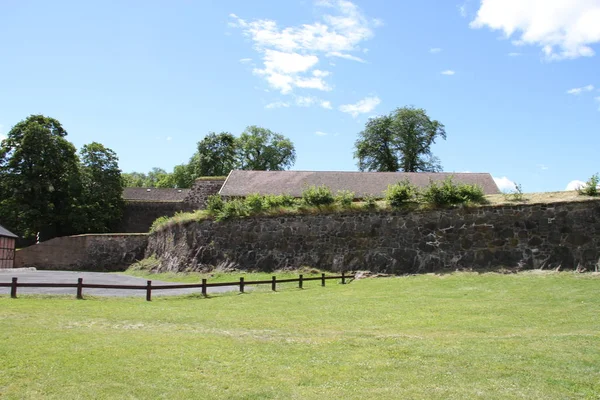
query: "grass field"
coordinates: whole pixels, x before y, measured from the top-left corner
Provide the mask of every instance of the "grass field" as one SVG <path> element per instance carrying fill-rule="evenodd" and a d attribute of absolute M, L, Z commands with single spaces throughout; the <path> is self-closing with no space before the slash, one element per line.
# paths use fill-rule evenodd
<path fill-rule="evenodd" d="M 206 299 L 196 296 L 156 299 L 150 303 L 139 299 L 96 298 L 85 300 L 55 297 L 0 298 L 0 399 L 191 399 L 399 399 L 600 399 L 600 277 L 588 274 L 525 274 L 513 275 L 485 274 L 430 275 L 358 280 L 347 285 L 333 284 L 321 289 L 318 282 L 307 283 L 302 291 L 289 286 L 276 294 L 262 288 L 246 294 L 229 294 Z"/>

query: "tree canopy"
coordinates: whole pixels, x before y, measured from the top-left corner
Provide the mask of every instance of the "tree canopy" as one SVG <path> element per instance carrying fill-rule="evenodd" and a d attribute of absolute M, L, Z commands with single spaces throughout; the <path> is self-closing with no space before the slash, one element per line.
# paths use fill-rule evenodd
<path fill-rule="evenodd" d="M 43 240 L 57 236 L 93 231 L 107 231 L 111 222 L 120 217 L 120 204 L 106 199 L 115 197 L 116 192 L 121 196 L 122 185 L 116 157 L 112 151 L 97 143 L 86 146 L 82 149 L 83 164 L 81 163 L 73 144 L 66 139 L 67 133 L 58 120 L 42 115 L 32 115 L 14 126 L 0 145 L 0 218 L 9 229 L 26 239 L 34 238 L 39 231 Z M 114 183 L 114 187 L 105 187 L 110 182 Z"/>
<path fill-rule="evenodd" d="M 118 158 L 115 152 L 99 143 L 94 142 L 83 147 L 80 152 L 81 164 L 82 193 L 83 207 L 85 211 L 85 217 L 82 221 L 82 226 L 77 230 L 88 232 L 106 232 L 117 226 L 121 219 L 124 202 L 122 196 L 124 184 L 118 164 Z"/>
<path fill-rule="evenodd" d="M 227 176 L 232 169 L 259 170 L 281 170 L 288 169 L 294 164 L 296 156 L 294 146 L 290 139 L 268 129 L 256 126 L 250 126 L 237 138 L 229 132 L 216 133 L 211 131 L 197 144 L 197 151 L 193 154 L 188 163 L 175 166 L 172 173 L 167 173 L 164 169 L 155 168 L 148 174 L 136 172 L 122 174 L 127 187 L 165 187 L 188 188 L 192 186 L 195 179 L 205 176 Z"/>
<path fill-rule="evenodd" d="M 272 132 L 271 130 L 255 126 L 249 126 L 241 135 L 237 142 L 237 162 L 239 169 L 248 170 L 257 170 L 276 171 L 288 169 L 294 164 L 296 158 L 294 145 L 289 139 L 280 134 Z"/>
<path fill-rule="evenodd" d="M 439 159 L 432 154 L 431 146 L 438 137 L 446 139 L 445 126 L 436 120 L 431 120 L 425 110 L 412 107 L 402 107 L 387 115 L 373 118 L 368 121 L 363 131 L 359 133 L 359 137 L 355 143 L 354 157 L 358 160 L 358 168 L 362 171 L 385 171 L 394 172 L 400 170 L 406 172 L 437 172 L 442 170 Z"/>

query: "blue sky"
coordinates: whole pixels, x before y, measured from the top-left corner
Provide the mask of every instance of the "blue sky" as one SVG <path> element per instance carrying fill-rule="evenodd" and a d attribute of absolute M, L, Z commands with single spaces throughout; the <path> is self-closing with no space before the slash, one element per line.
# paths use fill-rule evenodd
<path fill-rule="evenodd" d="M 95 140 L 117 151 L 123 171 L 147 171 L 154 167 L 168 169 L 189 159 L 198 141 L 210 131 L 228 131 L 238 135 L 249 125 L 261 125 L 291 138 L 297 148 L 296 170 L 356 170 L 352 146 L 367 119 L 409 104 L 423 109 L 446 126 L 447 138 L 432 148 L 446 171 L 490 172 L 504 188 L 517 181 L 526 192 L 564 190 L 571 181 L 584 180 L 600 170 L 600 54 L 600 0 L 492 0 L 393 2 L 382 0 L 191 1 L 63 1 L 1 0 L 0 5 L 0 136 L 29 114 L 40 113 L 57 118 L 69 132 L 68 138 L 78 147 Z"/>

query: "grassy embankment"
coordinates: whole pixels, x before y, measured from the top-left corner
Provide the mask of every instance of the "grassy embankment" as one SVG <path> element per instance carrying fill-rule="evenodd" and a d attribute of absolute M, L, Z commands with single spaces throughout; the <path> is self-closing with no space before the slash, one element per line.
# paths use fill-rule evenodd
<path fill-rule="evenodd" d="M 502 206 L 506 205 L 549 204 L 560 202 L 574 202 L 599 201 L 598 197 L 582 195 L 575 191 L 564 191 L 560 192 L 524 193 L 518 196 L 504 194 L 486 195 L 481 203 L 469 203 L 457 206 L 459 207 Z M 344 213 L 352 212 L 391 211 L 395 210 L 384 199 L 369 203 L 362 201 L 353 202 L 349 205 L 342 205 L 338 203 L 334 203 L 328 206 L 315 207 L 300 204 L 287 207 L 275 207 L 250 214 L 257 216 L 279 216 L 305 214 Z M 206 210 L 196 210 L 198 211 L 177 213 L 174 217 L 169 218 L 165 217 L 156 221 L 153 230 L 160 229 L 168 225 L 215 218 Z M 420 210 L 433 209 L 437 206 L 423 202 L 407 202 L 403 209 Z"/>
<path fill-rule="evenodd" d="M 148 399 L 152 398 L 303 399 L 398 399 L 453 399 L 474 398 L 497 399 L 597 399 L 600 395 L 600 277 L 596 274 L 553 273 L 540 275 L 533 272 L 514 275 L 484 274 L 427 275 L 359 280 L 347 285 L 329 284 L 322 289 L 317 282 L 306 283 L 304 291 L 289 287 L 274 294 L 267 289 L 245 294 L 229 294 L 206 299 L 195 296 L 156 299 L 150 303 L 139 299 L 97 298 L 79 301 L 69 297 L 25 297 L 15 300 L 0 296 L 0 397 L 8 399 Z M 224 277 L 235 281 L 239 275 Z"/>

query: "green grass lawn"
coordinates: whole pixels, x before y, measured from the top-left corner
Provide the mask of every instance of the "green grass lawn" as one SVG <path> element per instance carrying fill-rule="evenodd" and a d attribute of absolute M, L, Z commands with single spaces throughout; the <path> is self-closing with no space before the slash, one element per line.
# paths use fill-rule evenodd
<path fill-rule="evenodd" d="M 316 282 L 306 283 L 304 291 L 290 287 L 272 294 L 266 287 L 247 294 L 230 294 L 204 299 L 198 296 L 157 298 L 149 303 L 140 298 L 96 298 L 78 301 L 70 297 L 0 297 L 0 399 L 191 399 L 472 399 L 600 399 L 600 276 L 568 274 L 527 275 L 472 274 L 430 275 L 393 278 L 366 279 L 342 285 L 329 281 L 324 289 Z"/>

